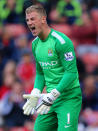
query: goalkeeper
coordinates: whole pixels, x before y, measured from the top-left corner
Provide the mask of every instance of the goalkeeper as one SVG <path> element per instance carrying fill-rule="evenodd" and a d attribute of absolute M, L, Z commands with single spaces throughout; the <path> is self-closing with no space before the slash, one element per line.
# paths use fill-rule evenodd
<path fill-rule="evenodd" d="M 76 58 L 73 45 L 71 40 L 65 35 L 64 34 L 53 29 L 48 26 L 46 19 L 46 13 L 44 9 L 41 5 L 32 5 L 26 9 L 26 21 L 29 28 L 33 35 L 34 36 L 38 36 L 33 40 L 32 45 L 32 49 L 36 62 L 36 76 L 35 81 L 34 88 L 31 93 L 32 94 L 24 94 L 23 97 L 28 100 L 27 101 L 23 106 L 24 114 L 28 115 L 33 114 L 35 110 L 38 114 L 38 116 L 35 122 L 34 130 L 37 131 L 77 131 L 78 121 L 82 100 L 80 87 L 76 63 Z M 46 86 L 46 89 L 47 93 L 43 95 L 40 103 L 38 105 L 38 101 L 45 86 Z"/>

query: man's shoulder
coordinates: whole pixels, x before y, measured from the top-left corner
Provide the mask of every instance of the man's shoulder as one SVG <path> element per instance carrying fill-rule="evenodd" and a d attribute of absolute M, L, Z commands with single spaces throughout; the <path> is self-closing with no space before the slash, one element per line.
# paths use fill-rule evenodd
<path fill-rule="evenodd" d="M 36 37 L 32 40 L 32 44 L 37 43 L 39 38 L 38 36 Z"/>
<path fill-rule="evenodd" d="M 34 51 L 38 42 L 39 38 L 38 36 L 34 38 L 32 42 L 32 51 Z"/>
<path fill-rule="evenodd" d="M 34 38 L 32 42 L 32 47 L 35 47 L 38 42 L 39 38 L 38 36 Z"/>
<path fill-rule="evenodd" d="M 55 30 L 53 30 L 51 34 L 54 38 L 54 40 L 55 38 L 57 42 L 56 43 L 58 49 L 61 48 L 65 48 L 70 46 L 71 48 L 73 45 L 73 44 L 70 38 L 63 33 Z"/>
<path fill-rule="evenodd" d="M 57 31 L 53 29 L 52 34 L 51 32 L 52 37 L 53 37 L 62 44 L 65 44 L 66 42 L 67 37 L 64 33 Z"/>

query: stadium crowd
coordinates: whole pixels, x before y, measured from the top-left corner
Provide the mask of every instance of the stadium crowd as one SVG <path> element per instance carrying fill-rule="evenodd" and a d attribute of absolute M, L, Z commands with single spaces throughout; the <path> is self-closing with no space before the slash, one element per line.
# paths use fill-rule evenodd
<path fill-rule="evenodd" d="M 70 37 L 73 42 L 75 48 L 77 59 L 77 65 L 79 73 L 80 86 L 81 86 L 83 102 L 82 103 L 82 107 L 79 119 L 78 131 L 98 131 L 98 1 L 96 0 L 0 0 L 0 131 L 33 131 L 34 120 L 36 119 L 36 114 L 32 116 L 27 116 L 23 114 L 22 107 L 25 101 L 21 96 L 25 93 L 30 93 L 33 88 L 35 76 L 35 63 L 32 52 L 32 41 L 34 38 L 30 32 L 26 24 L 25 17 L 25 9 L 31 5 L 36 3 L 37 4 L 42 4 L 45 8 L 47 12 L 47 20 L 49 25 L 53 28 L 64 33 L 66 35 Z"/>

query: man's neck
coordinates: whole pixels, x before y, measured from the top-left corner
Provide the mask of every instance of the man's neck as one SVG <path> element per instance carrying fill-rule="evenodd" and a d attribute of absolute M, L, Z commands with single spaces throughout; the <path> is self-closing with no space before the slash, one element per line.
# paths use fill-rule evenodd
<path fill-rule="evenodd" d="M 51 30 L 49 26 L 47 25 L 48 26 L 44 27 L 40 35 L 39 34 L 39 38 L 42 40 L 45 40 L 48 36 Z"/>

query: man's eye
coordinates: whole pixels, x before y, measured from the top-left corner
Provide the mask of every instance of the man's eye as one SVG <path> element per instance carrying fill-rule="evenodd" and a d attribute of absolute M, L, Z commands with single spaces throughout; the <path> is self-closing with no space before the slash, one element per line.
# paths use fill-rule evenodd
<path fill-rule="evenodd" d="M 35 18 L 31 18 L 32 22 L 34 19 Z"/>

